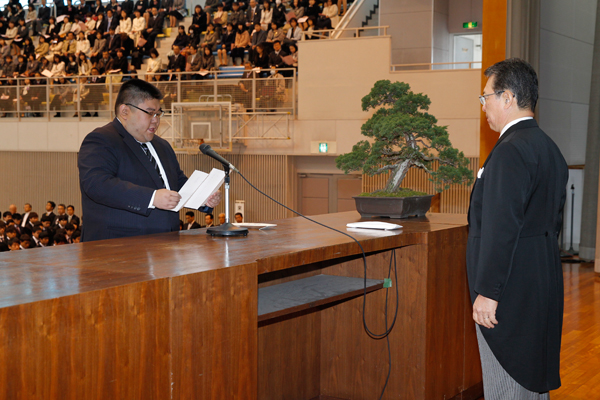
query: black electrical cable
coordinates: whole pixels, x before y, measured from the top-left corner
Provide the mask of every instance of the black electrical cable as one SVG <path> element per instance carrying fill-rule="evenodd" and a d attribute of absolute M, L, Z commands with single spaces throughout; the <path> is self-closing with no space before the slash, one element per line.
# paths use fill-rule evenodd
<path fill-rule="evenodd" d="M 388 384 L 391 372 L 391 351 L 389 341 L 389 334 L 393 328 L 397 319 L 399 304 L 399 297 L 397 281 L 397 274 L 395 250 L 392 250 L 392 255 L 390 259 L 390 267 L 388 277 L 391 276 L 392 257 L 393 258 L 396 283 L 396 308 L 393 320 L 389 328 L 387 325 L 387 303 L 388 291 L 386 291 L 385 314 L 385 332 L 381 334 L 373 333 L 368 327 L 365 316 L 367 288 L 367 263 L 366 254 L 362 246 L 358 240 L 352 236 L 346 233 L 336 229 L 314 220 L 298 212 L 279 202 L 253 185 L 239 170 L 235 170 L 243 179 L 247 183 L 254 189 L 277 204 L 303 218 L 316 224 L 346 236 L 353 240 L 359 247 L 362 253 L 364 268 L 364 282 L 363 305 L 363 326 L 368 335 L 375 339 L 380 339 L 387 338 L 388 353 L 389 359 L 389 368 L 388 375 L 381 394 L 381 399 Z"/>

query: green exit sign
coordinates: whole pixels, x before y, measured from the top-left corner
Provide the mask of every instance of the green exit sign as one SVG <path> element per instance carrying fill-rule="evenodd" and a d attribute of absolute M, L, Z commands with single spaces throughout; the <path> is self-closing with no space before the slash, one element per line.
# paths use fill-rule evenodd
<path fill-rule="evenodd" d="M 471 22 L 467 22 L 463 23 L 463 28 L 468 29 L 473 29 L 477 27 L 478 25 L 479 24 L 475 21 Z"/>
<path fill-rule="evenodd" d="M 327 153 L 328 151 L 328 144 L 326 143 L 319 143 L 319 153 Z"/>

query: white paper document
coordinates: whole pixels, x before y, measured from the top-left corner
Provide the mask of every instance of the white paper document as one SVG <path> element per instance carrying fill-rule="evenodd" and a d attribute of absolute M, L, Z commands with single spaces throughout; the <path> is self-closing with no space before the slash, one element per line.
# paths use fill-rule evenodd
<path fill-rule="evenodd" d="M 225 178 L 225 171 L 213 168 L 210 174 L 196 170 L 180 190 L 179 192 L 181 198 L 177 206 L 171 210 L 176 212 L 180 210 L 184 207 L 192 209 L 197 209 L 205 205 L 207 199 L 219 189 L 223 183 Z"/>

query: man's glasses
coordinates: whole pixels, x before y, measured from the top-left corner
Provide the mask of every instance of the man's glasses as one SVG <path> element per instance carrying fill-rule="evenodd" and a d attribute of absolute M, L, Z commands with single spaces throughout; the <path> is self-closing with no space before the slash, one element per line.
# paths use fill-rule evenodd
<path fill-rule="evenodd" d="M 479 97 L 480 103 L 483 105 L 481 106 L 485 106 L 486 102 L 486 97 L 494 95 L 498 95 L 503 93 L 506 91 L 504 90 L 500 91 L 498 91 L 490 94 L 484 95 L 480 95 Z"/>
<path fill-rule="evenodd" d="M 125 105 L 127 105 L 131 107 L 133 107 L 151 116 L 151 118 L 160 118 L 164 116 L 165 113 L 166 112 L 161 109 L 157 110 L 159 111 L 155 113 L 152 113 L 129 103 L 125 103 Z"/>

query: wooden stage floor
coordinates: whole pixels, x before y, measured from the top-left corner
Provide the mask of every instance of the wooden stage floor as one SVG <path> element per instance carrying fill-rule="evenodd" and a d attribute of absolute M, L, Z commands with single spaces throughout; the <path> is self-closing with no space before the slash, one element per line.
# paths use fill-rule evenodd
<path fill-rule="evenodd" d="M 561 371 L 562 387 L 550 393 L 551 400 L 585 400 L 600 399 L 600 278 L 594 271 L 594 265 L 590 263 L 582 263 L 568 264 L 563 264 L 565 292 L 565 303 L 561 357 Z"/>

